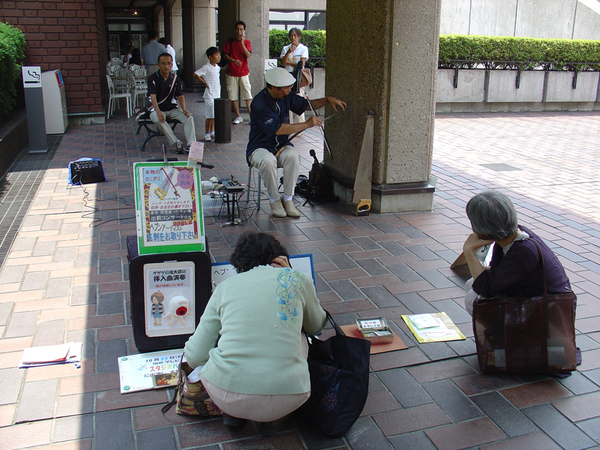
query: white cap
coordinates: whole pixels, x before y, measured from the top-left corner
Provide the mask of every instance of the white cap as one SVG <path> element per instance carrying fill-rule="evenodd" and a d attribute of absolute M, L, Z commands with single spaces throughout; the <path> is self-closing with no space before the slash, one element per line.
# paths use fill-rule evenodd
<path fill-rule="evenodd" d="M 284 87 L 293 85 L 296 81 L 294 77 L 288 71 L 280 67 L 272 68 L 265 72 L 265 79 L 268 84 L 275 87 Z"/>

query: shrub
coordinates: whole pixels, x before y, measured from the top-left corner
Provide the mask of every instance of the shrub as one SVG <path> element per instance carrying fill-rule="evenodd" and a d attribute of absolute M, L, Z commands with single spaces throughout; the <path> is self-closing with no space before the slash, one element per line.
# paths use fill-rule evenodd
<path fill-rule="evenodd" d="M 326 32 L 323 30 L 302 30 L 301 42 L 309 48 L 309 59 L 307 65 L 317 67 L 325 67 L 325 60 L 318 60 L 314 58 L 325 58 L 326 48 Z M 281 54 L 282 48 L 290 43 L 288 35 L 290 31 L 273 29 L 269 33 L 269 57 L 275 59 L 279 59 Z"/>
<path fill-rule="evenodd" d="M 513 69 L 520 68 L 526 70 L 538 69 L 553 70 L 600 70 L 600 41 L 590 40 L 546 39 L 456 35 L 441 35 L 438 67 L 443 68 L 464 68 L 483 67 L 491 69 Z"/>
<path fill-rule="evenodd" d="M 10 25 L 0 22 L 0 72 L 2 75 L 0 78 L 0 119 L 5 118 L 13 109 L 16 104 L 16 90 L 15 83 L 21 78 L 21 66 L 25 56 L 25 47 L 26 43 L 23 33 L 18 29 Z"/>

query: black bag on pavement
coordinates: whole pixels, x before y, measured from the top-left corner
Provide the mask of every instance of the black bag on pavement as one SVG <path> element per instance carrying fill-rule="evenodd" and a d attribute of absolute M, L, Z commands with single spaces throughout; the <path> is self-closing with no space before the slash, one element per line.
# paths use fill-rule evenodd
<path fill-rule="evenodd" d="M 324 435 L 330 437 L 339 437 L 348 431 L 361 414 L 367 398 L 368 392 L 370 349 L 371 343 L 365 340 L 346 336 L 328 312 L 327 317 L 335 330 L 336 335 L 324 341 L 319 340 L 313 335 L 310 340 L 308 360 L 311 383 L 311 396 L 298 412 Z"/>

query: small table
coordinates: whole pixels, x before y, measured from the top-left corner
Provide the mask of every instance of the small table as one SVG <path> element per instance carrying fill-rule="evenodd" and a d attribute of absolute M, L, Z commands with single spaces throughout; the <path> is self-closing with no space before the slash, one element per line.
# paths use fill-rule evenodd
<path fill-rule="evenodd" d="M 227 222 L 223 226 L 243 225 L 240 219 L 240 209 L 238 200 L 242 196 L 244 192 L 244 188 L 240 189 L 229 190 L 224 186 L 221 191 L 222 196 L 223 200 L 227 207 Z M 237 205 L 238 216 L 236 219 L 236 206 Z"/>

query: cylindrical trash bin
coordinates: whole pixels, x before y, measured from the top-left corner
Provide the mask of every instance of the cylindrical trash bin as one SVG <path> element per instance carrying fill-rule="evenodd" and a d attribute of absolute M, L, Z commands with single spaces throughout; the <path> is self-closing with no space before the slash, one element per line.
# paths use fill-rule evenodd
<path fill-rule="evenodd" d="M 215 133 L 215 143 L 231 143 L 231 99 L 214 99 Z"/>

